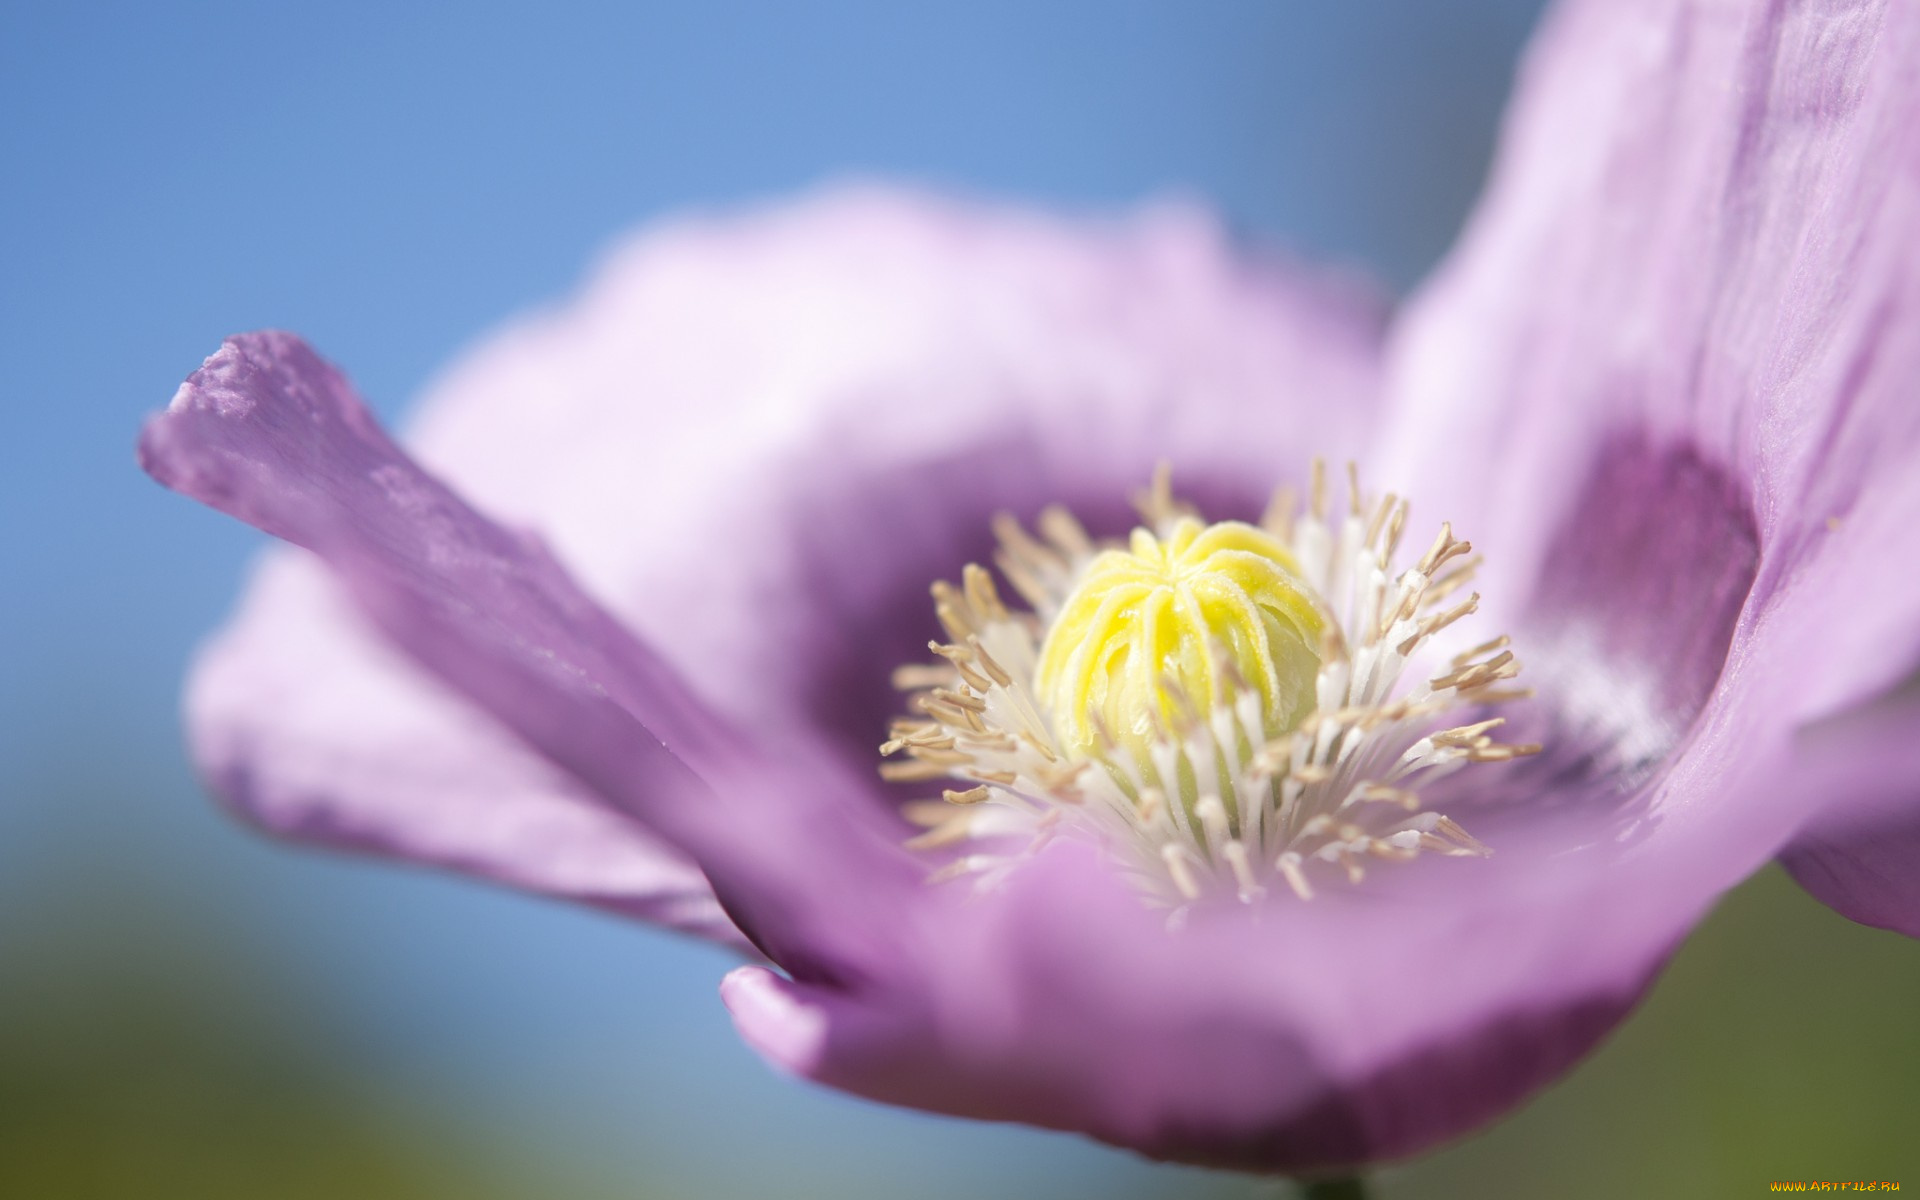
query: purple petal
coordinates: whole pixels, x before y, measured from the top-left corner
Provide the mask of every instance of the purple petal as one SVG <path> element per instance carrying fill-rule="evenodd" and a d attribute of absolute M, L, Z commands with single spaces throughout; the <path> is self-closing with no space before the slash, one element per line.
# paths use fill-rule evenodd
<path fill-rule="evenodd" d="M 1569 592 L 1614 615 L 1609 637 L 1632 651 L 1628 669 L 1673 676 L 1659 686 L 1702 695 L 1718 673 L 1710 648 L 1739 606 L 1741 538 L 1754 540 L 1753 587 L 1738 637 L 1769 635 L 1749 653 L 1791 657 L 1790 686 L 1775 697 L 1783 719 L 1816 719 L 1881 691 L 1920 658 L 1920 595 L 1902 578 L 1920 541 L 1920 489 L 1909 466 L 1920 447 L 1920 408 L 1910 397 L 1920 358 L 1920 151 L 1911 131 L 1920 113 L 1920 15 L 1909 6 L 1593 0 L 1561 7 L 1529 57 L 1490 191 L 1457 253 L 1411 308 L 1391 347 L 1390 473 L 1433 516 L 1455 519 L 1489 555 L 1488 599 L 1543 600 L 1510 624 L 1564 639 Z M 1658 543 L 1651 563 L 1615 551 L 1557 592 L 1552 577 L 1596 520 Z M 1637 486 L 1605 458 L 1626 445 L 1650 465 L 1692 463 L 1715 482 L 1690 494 Z M 1660 555 L 1693 547 L 1706 559 L 1677 586 L 1651 586 L 1670 566 Z M 1587 502 L 1600 479 L 1605 503 Z"/>
<path fill-rule="evenodd" d="M 538 671 L 554 678 L 587 677 L 605 685 L 619 704 L 656 733 L 632 752 L 655 764 L 651 773 L 686 773 L 686 762 L 711 755 L 728 734 L 671 670 L 582 594 L 537 541 L 496 526 L 419 468 L 385 436 L 343 377 L 293 334 L 269 332 L 232 337 L 181 388 L 166 411 L 149 421 L 138 446 L 142 467 L 162 483 L 326 559 L 388 626 L 416 626 L 430 636 L 447 638 L 491 619 L 529 640 L 567 646 L 572 653 Z"/>
<path fill-rule="evenodd" d="M 281 836 L 432 864 L 595 905 L 721 940 L 739 940 L 699 870 L 683 856 L 660 845 L 639 825 L 519 743 L 511 732 L 422 671 L 383 641 L 309 555 L 285 549 L 263 561 L 240 613 L 198 657 L 185 702 L 194 758 L 210 786 L 235 811 Z"/>
<path fill-rule="evenodd" d="M 1312 453 L 1352 454 L 1369 424 L 1380 310 L 1342 285 L 1238 254 L 1208 217 L 1180 206 L 1118 220 L 1076 221 L 900 191 L 839 189 L 781 208 L 681 222 L 647 232 L 616 254 L 580 300 L 498 337 L 457 368 L 429 398 L 414 440 L 424 460 L 490 509 L 541 531 L 592 592 L 662 649 L 720 708 L 755 726 L 798 726 L 825 735 L 864 773 L 898 698 L 886 684 L 893 665 L 923 656 L 934 625 L 926 586 L 990 552 L 989 516 L 1066 502 L 1091 520 L 1113 526 L 1160 459 L 1172 461 L 1178 482 L 1223 507 L 1256 511 L 1273 485 L 1300 474 Z"/>
<path fill-rule="evenodd" d="M 642 644 L 590 600 L 535 542 L 506 533 L 421 471 L 382 434 L 343 378 L 294 336 L 257 333 L 229 340 L 182 388 L 167 411 L 150 421 L 141 441 L 141 461 L 159 481 L 313 551 L 324 560 L 391 641 L 609 802 L 694 858 L 722 890 L 728 875 L 755 874 L 742 907 L 768 914 L 765 926 L 749 931 L 779 942 L 816 915 L 778 885 L 797 868 L 752 869 L 794 842 L 778 808 L 743 838 L 730 837 L 728 784 L 754 773 L 757 748 L 732 733 Z M 829 868 L 838 824 L 822 821 L 812 851 Z M 796 805 L 789 820 L 811 816 L 808 806 Z"/>
<path fill-rule="evenodd" d="M 1802 760 L 1789 785 L 1816 800 L 1823 811 L 1781 857 L 1782 864 L 1807 891 L 1852 920 L 1920 938 L 1920 737 L 1920 693 L 1908 692 L 1809 732 L 1802 740 Z"/>
<path fill-rule="evenodd" d="M 754 967 L 731 975 L 722 992 L 745 1039 L 780 1069 L 880 1100 L 962 1115 L 1079 1130 L 1152 1156 L 1251 1170 L 1300 1172 L 1411 1154 L 1488 1121 L 1576 1063 L 1638 1000 L 1672 946 L 1758 846 L 1728 856 L 1697 836 L 1630 858 L 1610 853 L 1478 878 L 1456 875 L 1413 906 L 1340 902 L 1215 915 L 1171 937 L 1095 864 L 1063 845 L 1013 880 L 1006 893 L 924 913 L 917 962 L 856 989 L 782 980 Z"/>

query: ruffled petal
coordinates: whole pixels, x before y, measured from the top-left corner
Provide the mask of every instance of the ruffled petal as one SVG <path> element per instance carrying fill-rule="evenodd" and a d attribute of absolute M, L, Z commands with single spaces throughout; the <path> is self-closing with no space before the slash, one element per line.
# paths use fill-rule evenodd
<path fill-rule="evenodd" d="M 1030 519 L 1043 504 L 1066 503 L 1092 522 L 1114 527 L 1159 460 L 1171 461 L 1179 485 L 1226 510 L 1255 513 L 1273 485 L 1300 474 L 1312 453 L 1353 454 L 1369 429 L 1381 308 L 1351 285 L 1238 252 L 1209 217 L 1184 206 L 1163 206 L 1118 220 L 1083 220 L 864 186 L 831 190 L 787 206 L 663 224 L 618 250 L 579 300 L 490 339 L 431 392 L 411 440 L 423 460 L 489 509 L 542 532 L 589 589 L 663 651 L 720 706 L 751 725 L 797 725 L 827 738 L 865 771 L 897 703 L 887 676 L 936 633 L 926 586 L 991 553 L 989 517 L 1002 509 Z"/>
<path fill-rule="evenodd" d="M 539 694 L 607 689 L 645 735 L 617 752 L 627 766 L 646 765 L 639 775 L 688 775 L 688 762 L 710 756 L 725 736 L 717 721 L 654 655 L 584 597 L 537 541 L 497 527 L 420 469 L 383 434 L 344 378 L 294 335 L 269 332 L 232 337 L 181 388 L 167 410 L 150 420 L 138 445 L 142 467 L 163 484 L 318 555 L 331 566 L 396 642 L 417 655 L 454 640 L 527 643 L 509 662 L 476 662 L 457 668 L 479 674 L 493 668 L 553 679 Z M 555 661 L 535 666 L 533 647 L 552 648 Z M 571 705 L 561 704 L 540 723 L 561 724 Z"/>
<path fill-rule="evenodd" d="M 160 482 L 317 554 L 391 643 L 609 804 L 697 863 L 740 931 L 798 976 L 852 971 L 868 943 L 887 937 L 888 921 L 866 930 L 843 920 L 850 900 L 883 900 L 915 877 L 878 814 L 857 802 L 866 784 L 852 785 L 805 745 L 781 745 L 777 736 L 747 738 L 711 709 L 648 647 L 586 595 L 538 541 L 503 530 L 423 471 L 382 433 L 343 377 L 292 334 L 264 333 L 231 338 L 143 431 L 141 463 Z M 846 886 L 819 890 L 820 874 Z"/>
<path fill-rule="evenodd" d="M 490 621 L 494 640 L 515 636 L 571 651 L 541 673 L 589 677 L 654 734 L 638 753 L 669 774 L 714 756 L 729 737 L 722 723 L 658 657 L 582 594 L 538 540 L 497 526 L 421 469 L 382 432 L 343 376 L 291 333 L 267 332 L 231 337 L 180 389 L 167 409 L 150 420 L 138 444 L 141 464 L 158 482 L 312 552 L 328 562 L 402 646 L 415 647 L 402 630 L 445 639 Z"/>
<path fill-rule="evenodd" d="M 1814 799 L 1821 812 L 1780 858 L 1787 871 L 1809 892 L 1851 920 L 1920 938 L 1920 737 L 1920 694 L 1911 690 L 1809 732 L 1802 739 L 1800 760 L 1788 785 Z"/>
<path fill-rule="evenodd" d="M 313 557 L 291 549 L 273 552 L 254 575 L 247 600 L 228 627 L 199 654 L 188 686 L 186 716 L 194 759 L 211 789 L 235 812 L 280 836 L 464 871 L 499 882 L 587 903 L 721 941 L 740 940 L 696 866 L 521 743 L 506 728 L 425 673 L 382 640 Z"/>
<path fill-rule="evenodd" d="M 1920 490 L 1911 471 L 1920 433 L 1910 382 L 1920 370 L 1920 98 L 1920 13 L 1907 5 L 1842 2 L 1758 6 L 1734 0 L 1587 0 L 1560 8 L 1529 56 L 1490 191 L 1457 253 L 1413 304 L 1390 349 L 1390 471 L 1432 516 L 1456 519 L 1488 553 L 1488 599 L 1535 604 L 1509 621 L 1555 638 L 1568 621 L 1551 587 L 1557 551 L 1592 530 L 1595 486 L 1607 493 L 1602 522 L 1652 536 L 1654 566 L 1588 572 L 1581 592 L 1631 648 L 1630 670 L 1712 679 L 1717 625 L 1704 637 L 1692 607 L 1725 607 L 1721 584 L 1741 584 L 1739 559 L 1753 552 L 1742 637 L 1766 627 L 1770 640 L 1751 651 L 1793 660 L 1775 704 L 1783 720 L 1814 720 L 1882 690 L 1920 658 L 1920 595 L 1903 578 L 1920 543 Z M 1698 495 L 1627 486 L 1641 472 L 1618 470 L 1622 449 L 1650 464 L 1694 463 L 1717 481 Z M 1658 557 L 1693 545 L 1703 556 L 1695 572 Z M 1679 568 L 1686 587 L 1649 586 Z M 1733 552 L 1714 546 L 1715 526 L 1726 527 Z M 1751 513 L 1749 531 L 1721 514 Z"/>
<path fill-rule="evenodd" d="M 1244 1170 L 1308 1172 L 1409 1155 L 1489 1121 L 1574 1065 L 1639 1001 L 1671 949 L 1723 886 L 1770 851 L 1764 843 L 1730 845 L 1697 826 L 1652 848 L 1512 866 L 1498 874 L 1437 876 L 1406 904 L 1326 901 L 1253 913 L 1211 912 L 1170 936 L 1161 915 L 1144 912 L 1093 857 L 1064 842 L 1010 880 L 1005 893 L 922 907 L 912 961 L 854 987 L 783 979 L 753 967 L 729 976 L 722 993 L 745 1040 L 779 1069 L 876 1099 L 954 1114 L 1081 1131 L 1151 1156 Z"/>

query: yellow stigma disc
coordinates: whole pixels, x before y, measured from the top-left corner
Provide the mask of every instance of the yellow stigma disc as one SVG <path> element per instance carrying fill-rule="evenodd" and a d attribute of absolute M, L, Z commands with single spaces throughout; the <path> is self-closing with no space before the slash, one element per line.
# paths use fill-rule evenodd
<path fill-rule="evenodd" d="M 1193 517 L 1181 517 L 1162 538 L 1143 528 L 1134 530 L 1127 550 L 1111 549 L 1097 555 L 1061 608 L 1041 647 L 1035 683 L 1063 745 L 1088 756 L 1105 757 L 1100 727 L 1143 767 L 1159 731 L 1179 731 L 1187 719 L 1169 683 L 1201 714 L 1245 686 L 1261 697 L 1266 736 L 1275 737 L 1294 727 L 1313 707 L 1323 621 L 1300 578 L 1294 557 L 1276 538 L 1241 521 L 1204 525 Z M 1240 679 L 1216 665 L 1222 652 Z"/>

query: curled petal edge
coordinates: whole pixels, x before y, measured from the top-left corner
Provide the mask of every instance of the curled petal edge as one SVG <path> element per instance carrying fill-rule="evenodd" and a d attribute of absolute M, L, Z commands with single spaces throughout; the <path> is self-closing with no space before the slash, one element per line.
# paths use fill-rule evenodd
<path fill-rule="evenodd" d="M 526 743 L 700 865 L 735 924 L 762 950 L 800 976 L 846 976 L 858 970 L 839 912 L 811 897 L 807 874 L 836 865 L 862 874 L 877 895 L 912 876 L 884 832 L 857 819 L 858 810 L 830 805 L 836 768 L 789 748 L 777 753 L 727 727 L 660 658 L 580 589 L 537 539 L 503 530 L 419 468 L 382 432 L 343 376 L 294 335 L 268 331 L 229 339 L 142 433 L 140 462 L 159 482 L 319 555 L 393 645 L 514 731 Z M 775 761 L 804 763 L 810 802 L 783 806 Z M 787 851 L 799 837 L 812 853 L 804 864 Z"/>
<path fill-rule="evenodd" d="M 1920 938 L 1920 688 L 1909 687 L 1899 694 L 1808 731 L 1801 738 L 1801 763 L 1788 785 L 1821 805 L 1821 812 L 1780 855 L 1781 864 L 1805 890 L 1841 914 L 1859 923 Z"/>

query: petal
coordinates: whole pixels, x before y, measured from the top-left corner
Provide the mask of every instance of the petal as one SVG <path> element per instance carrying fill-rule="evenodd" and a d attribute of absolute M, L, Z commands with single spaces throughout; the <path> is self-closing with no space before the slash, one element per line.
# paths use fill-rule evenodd
<path fill-rule="evenodd" d="M 1728 856 L 1692 836 L 1631 857 L 1546 865 L 1441 885 L 1417 907 L 1339 902 L 1199 919 L 1174 935 L 1117 887 L 1104 866 L 1063 843 L 1011 880 L 1005 893 L 922 910 L 918 957 L 902 971 L 852 987 L 780 979 L 753 967 L 734 973 L 722 993 L 745 1040 L 781 1070 L 876 1099 L 953 1114 L 1076 1130 L 1157 1157 L 1244 1170 L 1306 1172 L 1413 1154 L 1495 1117 L 1578 1062 L 1638 1001 L 1674 944 L 1756 847 Z"/>
<path fill-rule="evenodd" d="M 1209 217 L 1172 205 L 1115 220 L 1079 220 L 871 187 L 833 190 L 781 208 L 682 221 L 647 231 L 615 255 L 577 302 L 509 329 L 462 363 L 431 393 L 413 439 L 423 459 L 490 509 L 541 531 L 597 597 L 656 644 L 721 707 L 751 724 L 799 725 L 830 738 L 865 769 L 898 701 L 886 681 L 899 661 L 922 658 L 935 626 L 925 588 L 990 553 L 989 516 L 1061 502 L 1111 526 L 1161 458 L 1172 461 L 1179 481 L 1224 506 L 1254 509 L 1313 453 L 1351 454 L 1368 428 L 1380 308 L 1349 285 L 1237 253 Z"/>
<path fill-rule="evenodd" d="M 460 870 L 508 884 L 596 905 L 719 940 L 739 941 L 698 868 L 648 835 L 642 827 L 526 748 L 505 728 L 407 660 L 366 624 L 317 561 L 303 552 L 282 549 L 261 564 L 242 609 L 196 661 L 185 703 L 194 759 L 211 788 L 235 811 L 278 835 Z"/>
<path fill-rule="evenodd" d="M 1463 524 L 1489 555 L 1488 597 L 1526 597 L 1584 525 L 1580 497 L 1608 476 L 1607 456 L 1628 445 L 1649 462 L 1696 462 L 1737 489 L 1731 506 L 1720 484 L 1690 500 L 1666 488 L 1610 488 L 1606 504 L 1619 528 L 1685 526 L 1672 546 L 1702 545 L 1710 560 L 1656 606 L 1641 576 L 1609 591 L 1609 570 L 1591 571 L 1594 601 L 1644 625 L 1639 666 L 1658 673 L 1693 654 L 1687 607 L 1712 605 L 1730 574 L 1709 543 L 1727 508 L 1751 513 L 1757 555 L 1744 628 L 1773 630 L 1765 652 L 1793 658 L 1792 687 L 1775 698 L 1784 719 L 1814 719 L 1883 690 L 1920 656 L 1920 597 L 1902 577 L 1920 541 L 1920 490 L 1909 467 L 1920 441 L 1920 411 L 1909 395 L 1920 357 L 1920 146 L 1910 134 L 1920 110 L 1920 15 L 1911 6 L 1845 2 L 1761 6 L 1731 1 L 1587 0 L 1560 8 L 1529 57 L 1490 191 L 1457 253 L 1412 306 L 1390 349 L 1392 474 L 1425 504 Z M 1526 619 L 1552 630 L 1556 613 L 1536 609 Z"/>
<path fill-rule="evenodd" d="M 293 334 L 267 332 L 231 337 L 179 390 L 167 410 L 150 420 L 138 444 L 141 464 L 158 482 L 321 556 L 385 618 L 446 637 L 491 619 L 532 640 L 567 645 L 576 661 L 552 663 L 543 674 L 590 676 L 612 688 L 619 704 L 656 731 L 646 748 L 634 750 L 666 772 L 687 772 L 686 762 L 712 753 L 727 733 L 668 668 L 579 591 L 539 542 L 495 525 L 418 467 L 385 436 L 345 379 Z"/>
<path fill-rule="evenodd" d="M 698 862 L 725 901 L 729 883 L 751 878 L 729 915 L 759 914 L 742 928 L 768 945 L 791 946 L 795 964 L 826 957 L 836 938 L 806 936 L 833 923 L 802 895 L 790 823 L 817 815 L 809 804 L 776 808 L 742 835 L 730 828 L 732 780 L 756 772 L 755 746 L 733 733 L 646 647 L 588 598 L 536 541 L 507 533 L 424 473 L 382 434 L 343 378 L 294 336 L 270 333 L 231 338 L 149 424 L 140 443 L 142 462 L 157 480 L 318 554 L 393 643 L 607 801 Z M 858 808 L 812 831 L 813 865 L 835 871 Z M 886 858 L 875 856 L 881 867 L 867 883 L 884 895 Z M 831 774 L 815 778 L 831 794 Z"/>
<path fill-rule="evenodd" d="M 1920 737 L 1920 694 L 1909 688 L 1905 693 L 1808 732 L 1803 739 L 1802 760 L 1788 785 L 1820 800 L 1823 811 L 1780 858 L 1784 866 L 1807 891 L 1854 921 L 1920 937 Z"/>
<path fill-rule="evenodd" d="M 1595 448 L 1591 472 L 1575 497 L 1522 609 L 1509 624 L 1538 702 L 1514 707 L 1510 737 L 1544 744 L 1547 753 L 1510 774 L 1509 794 L 1517 820 L 1546 801 L 1621 805 L 1668 765 L 1714 700 L 1722 678 L 1752 649 L 1752 629 L 1738 644 L 1734 641 L 1760 566 L 1759 529 L 1744 486 L 1723 467 L 1689 448 L 1655 445 L 1638 438 L 1619 438 Z"/>

